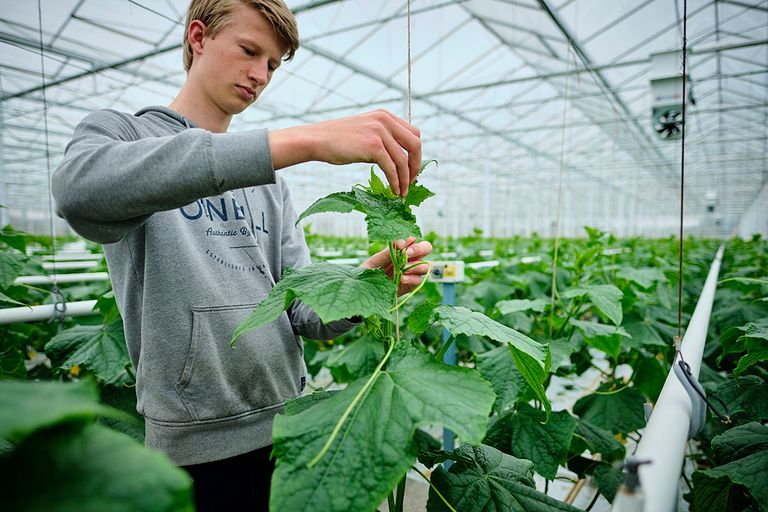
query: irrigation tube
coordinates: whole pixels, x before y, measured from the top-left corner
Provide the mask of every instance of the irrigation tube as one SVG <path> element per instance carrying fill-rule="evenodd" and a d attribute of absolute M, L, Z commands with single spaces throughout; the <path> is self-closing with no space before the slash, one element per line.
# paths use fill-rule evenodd
<path fill-rule="evenodd" d="M 638 460 L 650 460 L 651 463 L 640 466 L 639 471 L 641 490 L 643 497 L 642 510 L 646 512 L 669 512 L 678 510 L 678 494 L 680 477 L 693 409 L 690 397 L 673 371 L 670 371 L 643 434 L 634 458 Z M 720 266 L 724 249 L 724 245 L 719 248 L 710 270 L 697 304 L 682 341 L 681 350 L 684 359 L 690 367 L 693 376 L 698 380 Z M 612 512 L 626 512 L 635 508 L 619 499 L 623 495 L 619 493 Z"/>
<path fill-rule="evenodd" d="M 0 309 L 0 325 L 21 322 L 43 321 L 52 318 L 54 314 L 54 304 L 43 305 L 24 307 L 6 308 Z M 66 310 L 62 316 L 88 316 L 99 312 L 94 310 L 97 300 L 87 300 L 89 301 L 71 302 L 66 303 Z"/>

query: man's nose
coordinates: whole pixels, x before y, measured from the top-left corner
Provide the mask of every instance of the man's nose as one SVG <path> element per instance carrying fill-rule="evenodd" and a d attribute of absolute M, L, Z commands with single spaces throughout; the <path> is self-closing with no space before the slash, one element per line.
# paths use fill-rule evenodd
<path fill-rule="evenodd" d="M 268 80 L 268 62 L 259 60 L 251 65 L 249 69 L 248 78 L 255 82 L 257 85 L 262 86 L 267 84 Z"/>

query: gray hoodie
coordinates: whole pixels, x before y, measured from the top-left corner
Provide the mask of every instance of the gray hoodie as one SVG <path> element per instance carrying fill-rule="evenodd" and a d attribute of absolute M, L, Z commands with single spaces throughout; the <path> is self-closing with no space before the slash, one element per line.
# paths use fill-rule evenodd
<path fill-rule="evenodd" d="M 58 211 L 81 236 L 102 243 L 119 309 L 124 321 L 126 342 L 136 375 L 137 410 L 145 417 L 147 445 L 166 452 L 180 466 L 227 458 L 271 444 L 272 417 L 282 409 L 285 400 L 299 395 L 306 380 L 301 336 L 328 340 L 355 325 L 344 320 L 325 325 L 305 304 L 297 303 L 274 323 L 242 336 L 233 350 L 228 346 L 233 330 L 269 292 L 287 268 L 304 266 L 311 262 L 302 231 L 294 226 L 296 215 L 286 186 L 273 170 L 266 130 L 216 134 L 200 129 L 179 114 L 165 107 L 150 107 L 132 115 L 109 110 L 92 113 L 80 122 L 52 181 Z"/>

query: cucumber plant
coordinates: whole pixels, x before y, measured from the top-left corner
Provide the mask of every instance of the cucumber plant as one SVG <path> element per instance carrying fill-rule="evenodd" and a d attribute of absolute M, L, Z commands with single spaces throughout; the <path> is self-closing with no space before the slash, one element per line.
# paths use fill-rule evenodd
<path fill-rule="evenodd" d="M 368 336 L 383 347 L 383 356 L 370 374 L 364 375 L 336 393 L 320 392 L 287 402 L 284 413 L 275 418 L 273 435 L 276 470 L 273 477 L 270 508 L 274 510 L 342 511 L 373 510 L 388 497 L 393 510 L 402 510 L 402 491 L 406 473 L 416 461 L 424 434 L 418 428 L 438 424 L 454 431 L 463 444 L 481 444 L 495 397 L 491 384 L 475 369 L 443 364 L 439 351 L 431 352 L 415 341 L 418 333 L 438 321 L 455 335 L 484 335 L 504 344 L 507 358 L 519 368 L 524 380 L 550 412 L 543 386 L 551 361 L 548 347 L 480 313 L 461 308 L 425 302 L 406 319 L 400 317 L 401 309 L 415 292 L 398 298 L 399 279 L 410 265 L 404 251 L 396 247 L 395 240 L 422 236 L 412 209 L 434 194 L 419 183 L 413 183 L 406 198 L 395 197 L 372 170 L 368 185 L 357 185 L 349 192 L 334 193 L 313 203 L 298 220 L 319 212 L 364 212 L 370 243 L 387 243 L 394 268 L 391 278 L 383 270 L 340 266 L 322 262 L 288 271 L 233 335 L 233 344 L 242 333 L 273 321 L 297 299 L 312 307 L 324 323 L 344 318 L 361 317 Z M 552 500 L 528 487 L 538 500 Z M 442 498 L 443 506 L 455 511 L 449 500 Z M 409 325 L 411 333 L 403 332 L 400 325 Z"/>

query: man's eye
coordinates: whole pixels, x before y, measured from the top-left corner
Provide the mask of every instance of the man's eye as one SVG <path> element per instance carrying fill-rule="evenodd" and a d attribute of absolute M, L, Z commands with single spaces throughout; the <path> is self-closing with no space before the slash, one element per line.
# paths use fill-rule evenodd
<path fill-rule="evenodd" d="M 245 47 L 241 47 L 246 55 L 250 56 L 254 56 L 256 55 L 255 52 L 250 49 Z"/>

